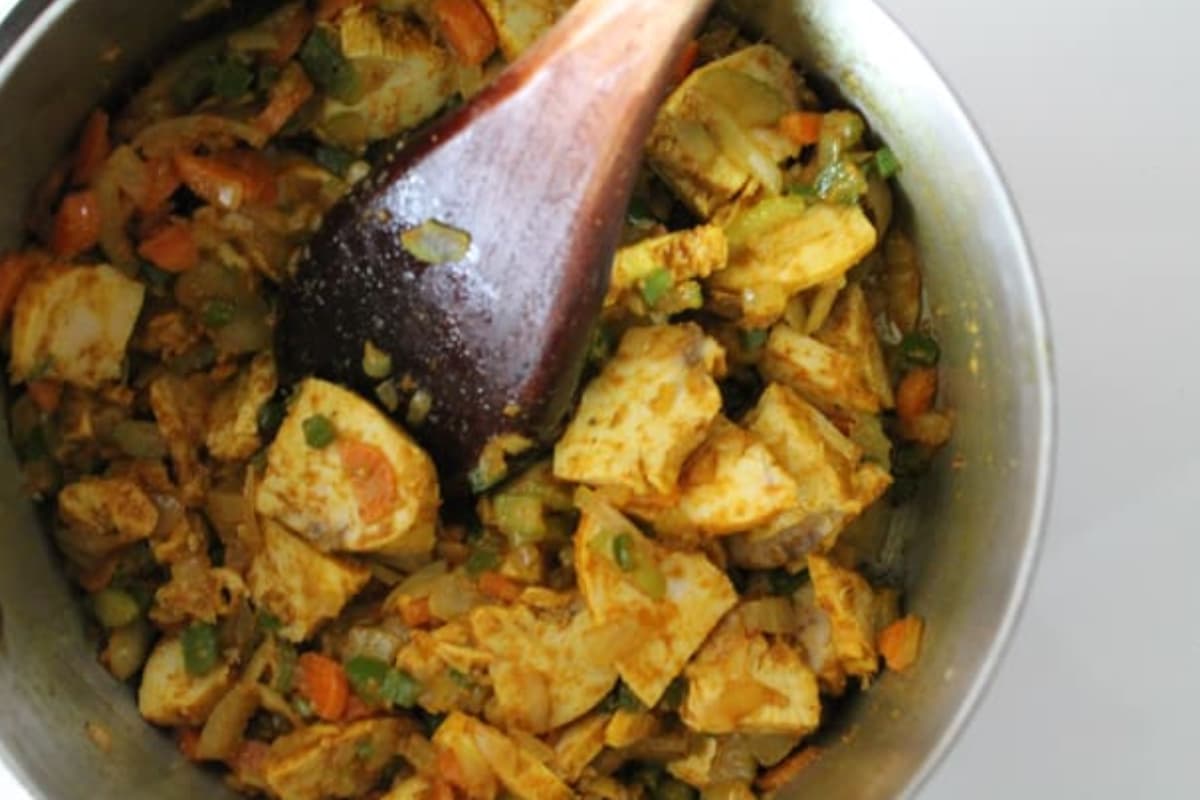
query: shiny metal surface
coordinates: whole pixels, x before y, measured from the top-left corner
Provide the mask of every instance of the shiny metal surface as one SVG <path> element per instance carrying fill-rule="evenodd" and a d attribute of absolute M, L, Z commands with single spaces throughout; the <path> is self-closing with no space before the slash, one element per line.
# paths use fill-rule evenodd
<path fill-rule="evenodd" d="M 823 72 L 866 116 L 906 165 L 900 184 L 925 256 L 930 298 L 945 347 L 947 400 L 959 413 L 959 432 L 919 500 L 889 521 L 892 531 L 910 541 L 909 606 L 928 620 L 927 640 L 918 666 L 907 676 L 885 675 L 871 691 L 848 703 L 834 725 L 833 746 L 806 774 L 803 788 L 787 796 L 878 799 L 912 795 L 950 746 L 986 686 L 1016 619 L 1034 567 L 1049 491 L 1054 435 L 1050 343 L 1032 261 L 1001 178 L 955 99 L 915 46 L 871 0 L 732 0 L 729 4 L 781 46 Z M 15 460 L 5 439 L 0 450 L 0 686 L 0 760 L 39 798 L 120 797 L 132 800 L 224 796 L 219 780 L 181 760 L 170 741 L 141 722 L 127 689 L 116 685 L 96 663 L 80 614 L 29 502 L 21 496 Z M 25 0 L 0 29 L 0 102 L 7 124 L 0 126 L 0 156 L 6 181 L 0 186 L 0 248 L 18 244 L 26 199 L 92 105 L 162 50 L 188 0 Z M 103 752 L 84 733 L 88 721 L 101 722 L 112 734 L 111 752 Z M 119 43 L 121 56 L 105 59 Z"/>

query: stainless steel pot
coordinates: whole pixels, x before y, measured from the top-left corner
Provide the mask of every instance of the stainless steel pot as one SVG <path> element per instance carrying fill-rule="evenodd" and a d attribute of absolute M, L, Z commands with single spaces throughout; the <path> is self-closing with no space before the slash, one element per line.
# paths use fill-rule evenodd
<path fill-rule="evenodd" d="M 960 412 L 956 437 L 921 497 L 889 523 L 909 541 L 909 606 L 928 620 L 928 633 L 918 667 L 909 676 L 885 675 L 874 688 L 850 702 L 836 721 L 832 749 L 807 772 L 795 797 L 882 798 L 912 795 L 946 753 L 988 684 L 1018 616 L 1034 566 L 1048 500 L 1053 446 L 1053 394 L 1047 325 L 1030 255 L 1002 179 L 954 96 L 910 40 L 871 0 L 731 0 L 729 4 L 774 42 L 824 73 L 865 115 L 906 165 L 900 181 L 927 264 L 929 296 L 945 346 L 947 401 Z M 0 447 L 0 759 L 37 798 L 178 798 L 225 795 L 217 778 L 182 761 L 170 740 L 142 722 L 128 691 L 96 665 L 94 644 L 85 638 L 81 615 L 30 503 L 22 496 L 14 457 L 5 437 Z M 26 201 L 89 109 L 181 34 L 180 12 L 194 0 L 23 0 L 0 29 L 0 175 L 0 247 L 19 244 Z M 87 723 L 101 722 L 112 737 L 108 752 L 87 737 Z"/>

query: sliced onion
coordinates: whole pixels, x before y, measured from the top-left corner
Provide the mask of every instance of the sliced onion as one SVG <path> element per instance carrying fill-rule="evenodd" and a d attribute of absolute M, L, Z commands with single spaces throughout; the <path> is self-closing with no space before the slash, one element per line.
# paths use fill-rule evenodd
<path fill-rule="evenodd" d="M 202 730 L 196 750 L 197 758 L 203 760 L 225 760 L 232 756 L 242 741 L 247 724 L 260 705 L 258 686 L 245 682 L 239 682 L 220 700 L 209 716 Z"/>

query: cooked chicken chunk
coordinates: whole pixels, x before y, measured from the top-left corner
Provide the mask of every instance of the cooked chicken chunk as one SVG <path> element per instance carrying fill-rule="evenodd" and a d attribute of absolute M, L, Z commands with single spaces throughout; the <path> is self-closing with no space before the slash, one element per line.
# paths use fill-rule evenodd
<path fill-rule="evenodd" d="M 894 398 L 887 367 L 885 363 L 868 302 L 860 285 L 854 282 L 842 292 L 825 323 L 815 334 L 817 339 L 858 362 L 866 386 L 878 398 L 880 406 L 885 409 L 894 407 Z"/>
<path fill-rule="evenodd" d="M 767 379 L 781 383 L 795 390 L 811 403 L 828 412 L 843 409 L 872 414 L 880 412 L 883 399 L 868 385 L 861 360 L 841 352 L 813 337 L 804 335 L 784 322 L 772 328 L 764 353 L 761 365 L 762 373 Z"/>
<path fill-rule="evenodd" d="M 282 623 L 280 634 L 291 641 L 300 642 L 311 637 L 323 623 L 337 616 L 348 602 L 369 581 L 370 573 L 367 568 L 325 554 L 271 520 L 262 520 L 261 527 L 263 539 L 261 551 L 255 556 L 247 576 L 249 590 L 256 605 L 277 617 Z"/>
<path fill-rule="evenodd" d="M 573 796 L 572 792 L 548 767 L 515 741 L 498 730 L 468 715 L 456 711 L 450 714 L 434 734 L 433 742 L 441 753 L 449 757 L 455 766 L 453 782 L 471 798 L 494 798 L 501 784 L 510 793 L 524 800 L 567 800 Z"/>
<path fill-rule="evenodd" d="M 601 622 L 628 620 L 636 624 L 635 646 L 616 660 L 621 677 L 644 705 L 653 707 L 722 617 L 736 603 L 737 595 L 727 577 L 702 554 L 670 551 L 645 537 L 637 528 L 603 500 L 583 490 L 577 500 L 583 513 L 574 540 L 575 567 L 578 581 L 592 614 Z"/>
<path fill-rule="evenodd" d="M 693 229 L 670 233 L 655 237 L 621 248 L 615 256 L 605 308 L 615 306 L 626 296 L 639 290 L 644 281 L 660 270 L 667 270 L 674 286 L 693 279 L 704 278 L 726 266 L 728 248 L 724 231 L 718 226 L 706 225 Z"/>
<path fill-rule="evenodd" d="M 132 543 L 149 537 L 155 530 L 159 517 L 158 509 L 142 489 L 134 481 L 123 479 L 86 478 L 63 487 L 58 497 L 58 515 L 63 524 L 63 529 L 59 531 L 59 541 L 70 554 L 86 558 L 102 557 Z"/>
<path fill-rule="evenodd" d="M 717 306 L 741 317 L 740 324 L 746 327 L 768 327 L 783 315 L 789 299 L 795 294 L 841 276 L 858 263 L 874 249 L 877 239 L 875 229 L 858 205 L 812 204 L 801 198 L 791 196 L 766 199 L 741 211 L 725 227 L 730 249 L 728 267 L 712 275 L 706 282 Z"/>
<path fill-rule="evenodd" d="M 342 13 L 337 22 L 342 52 L 356 67 L 363 90 L 361 98 L 350 104 L 326 97 L 315 129 L 318 136 L 336 144 L 351 146 L 395 136 L 429 119 L 445 105 L 455 92 L 454 64 L 449 52 L 438 46 L 424 29 L 403 17 L 355 5 Z"/>
<path fill-rule="evenodd" d="M 268 454 L 267 469 L 256 495 L 257 512 L 280 522 L 322 549 L 373 552 L 397 556 L 422 555 L 432 548 L 439 499 L 437 477 L 431 460 L 406 434 L 373 405 L 347 390 L 315 378 L 303 382 Z"/>
<path fill-rule="evenodd" d="M 710 734 L 743 733 L 804 735 L 814 730 L 820 722 L 820 703 L 816 678 L 797 651 L 782 641 L 771 641 L 763 634 L 750 634 L 735 620 L 729 620 L 715 632 L 685 671 L 688 682 L 688 693 L 680 712 L 682 720 L 693 730 Z"/>
<path fill-rule="evenodd" d="M 828 558 L 814 554 L 808 557 L 808 565 L 817 602 L 830 618 L 833 648 L 841 665 L 847 674 L 868 678 L 878 670 L 878 662 L 875 646 L 875 606 L 873 590 L 861 575 L 838 566 Z"/>
<path fill-rule="evenodd" d="M 684 461 L 703 439 L 722 402 L 713 376 L 724 372 L 724 353 L 719 345 L 694 324 L 634 328 L 625 335 L 615 356 L 585 389 L 576 414 L 554 450 L 554 474 L 560 479 L 625 490 L 634 495 L 673 493 Z"/>
<path fill-rule="evenodd" d="M 279 738 L 273 742 L 262 769 L 267 788 L 283 800 L 325 800 L 329 798 L 356 798 L 366 795 L 396 755 L 401 738 L 417 729 L 414 722 L 393 717 L 368 719 L 343 725 L 315 724 Z"/>
<path fill-rule="evenodd" d="M 258 418 L 261 408 L 276 393 L 277 377 L 274 358 L 269 352 L 255 357 L 249 366 L 227 387 L 217 395 L 210 409 L 206 443 L 210 455 L 216 459 L 230 461 L 246 459 L 254 455 L 262 446 L 258 425 Z"/>
<path fill-rule="evenodd" d="M 233 683 L 234 676 L 229 665 L 222 662 L 205 676 L 195 676 L 188 672 L 185 665 L 183 645 L 179 637 L 171 637 L 159 641 L 146 662 L 138 695 L 138 706 L 142 716 L 151 722 L 162 726 L 179 725 L 195 726 L 202 724 Z"/>
<path fill-rule="evenodd" d="M 492 606 L 476 609 L 470 616 L 471 632 L 481 648 L 494 656 L 489 668 L 500 716 L 508 724 L 539 734 L 557 728 L 578 718 L 597 705 L 617 682 L 617 669 L 614 663 L 614 643 L 622 638 L 621 625 L 600 625 L 586 608 L 575 609 L 563 620 L 561 614 L 537 614 L 524 604 L 508 607 Z"/>

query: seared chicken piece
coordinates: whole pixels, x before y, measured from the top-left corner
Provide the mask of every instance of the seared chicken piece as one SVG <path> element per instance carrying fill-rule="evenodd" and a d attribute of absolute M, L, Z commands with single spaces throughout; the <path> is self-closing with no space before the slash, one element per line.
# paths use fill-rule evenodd
<path fill-rule="evenodd" d="M 634 328 L 625 335 L 616 354 L 584 391 L 577 412 L 554 450 L 554 473 L 559 479 L 624 490 L 633 495 L 673 494 L 684 461 L 703 440 L 721 405 L 721 395 L 712 376 L 724 373 L 724 351 L 695 324 L 678 325 Z"/>
<path fill-rule="evenodd" d="M 366 567 L 324 554 L 310 544 L 271 520 L 262 520 L 261 527 L 263 539 L 262 548 L 253 560 L 247 575 L 249 590 L 256 606 L 273 614 L 282 624 L 279 634 L 294 642 L 300 642 L 311 637 L 323 623 L 336 617 L 344 607 L 368 582 L 371 573 Z"/>
<path fill-rule="evenodd" d="M 367 719 L 343 725 L 315 724 L 281 737 L 273 742 L 262 769 L 267 788 L 283 800 L 324 800 L 328 798 L 357 798 L 366 795 L 395 757 L 402 737 L 416 730 L 416 722 L 392 717 Z"/>
<path fill-rule="evenodd" d="M 651 541 L 617 511 L 592 494 L 582 489 L 577 500 L 583 514 L 574 538 L 575 567 L 580 587 L 593 615 L 602 622 L 626 620 L 636 623 L 633 649 L 617 658 L 616 664 L 623 680 L 644 705 L 652 708 L 727 611 L 737 602 L 737 594 L 727 577 L 702 554 L 671 551 Z"/>
<path fill-rule="evenodd" d="M 344 388 L 315 378 L 303 382 L 268 453 L 267 467 L 255 499 L 259 514 L 275 519 L 325 551 L 377 552 L 389 556 L 422 556 L 432 549 L 439 501 L 437 478 L 431 459 L 400 428 L 373 405 Z"/>
<path fill-rule="evenodd" d="M 828 558 L 814 554 L 808 557 L 809 572 L 812 578 L 816 601 L 830 618 L 833 648 L 839 662 L 847 674 L 867 678 L 875 674 L 878 668 L 878 660 L 875 645 L 875 603 L 873 591 L 864 578 L 855 572 L 838 566 Z"/>
<path fill-rule="evenodd" d="M 144 297 L 144 285 L 107 265 L 91 267 L 48 265 L 40 268 L 23 288 L 15 304 L 12 326 L 11 378 L 15 383 L 42 378 L 61 380 L 85 388 L 95 388 L 121 377 L 128 343 L 139 315 Z"/>
<path fill-rule="evenodd" d="M 221 662 L 205 676 L 194 676 L 186 669 L 182 641 L 177 636 L 160 640 L 145 663 L 138 695 L 138 706 L 142 716 L 152 723 L 165 726 L 181 725 L 200 726 L 235 681 L 229 664 Z"/>

